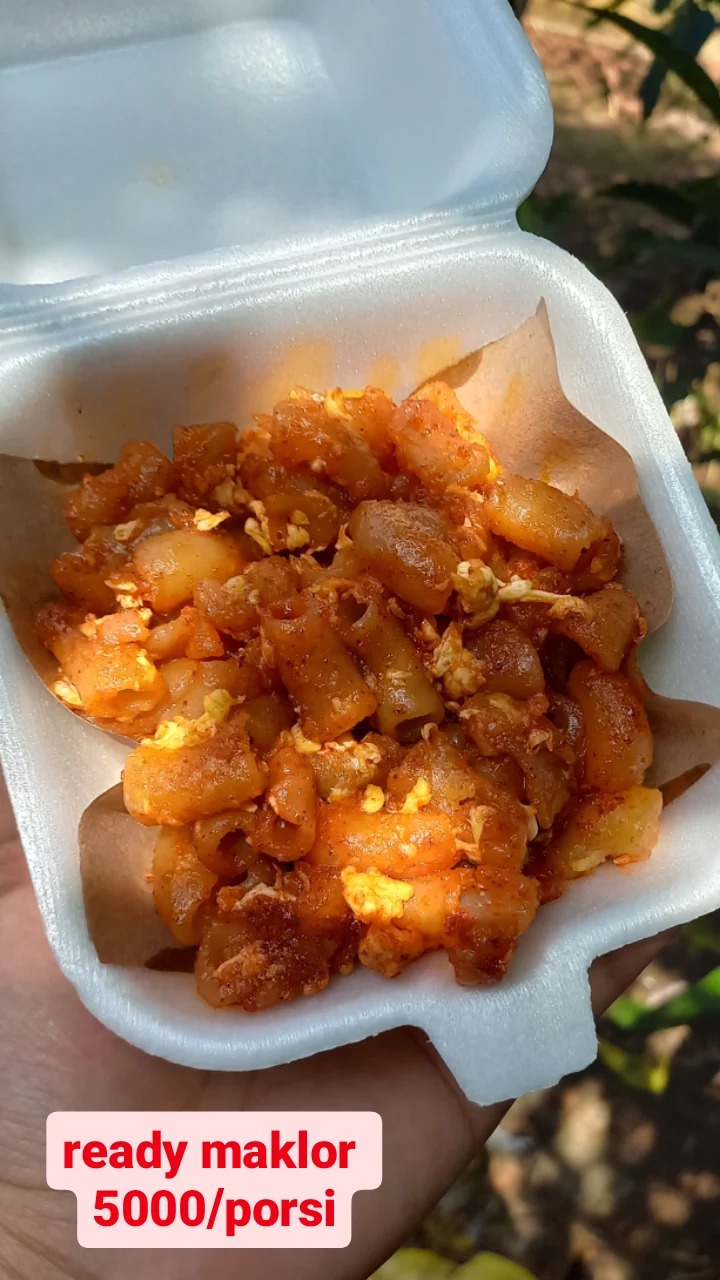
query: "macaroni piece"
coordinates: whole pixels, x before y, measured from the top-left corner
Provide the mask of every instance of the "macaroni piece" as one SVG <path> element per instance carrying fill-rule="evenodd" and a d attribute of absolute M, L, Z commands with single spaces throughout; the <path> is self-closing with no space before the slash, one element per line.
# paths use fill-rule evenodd
<path fill-rule="evenodd" d="M 64 599 L 41 608 L 36 631 L 59 665 L 54 691 L 74 713 L 136 742 L 123 772 L 125 805 L 137 822 L 159 828 L 151 877 L 156 910 L 181 946 L 195 948 L 197 989 L 210 1004 L 256 1010 L 318 991 L 358 962 L 390 978 L 427 951 L 447 952 L 458 983 L 475 985 L 500 980 L 539 907 L 605 862 L 624 865 L 649 856 L 657 838 L 662 796 L 643 785 L 654 747 L 641 693 L 633 677 L 635 653 L 646 629 L 636 600 L 615 581 L 623 549 L 614 528 L 579 499 L 539 480 L 506 473 L 450 387 L 436 381 L 397 406 L 380 390 L 312 392 L 297 388 L 243 435 L 230 422 L 175 429 L 173 461 L 147 443 L 128 443 L 114 467 L 86 478 L 67 500 L 67 521 L 80 546 L 56 558 L 50 572 Z"/>

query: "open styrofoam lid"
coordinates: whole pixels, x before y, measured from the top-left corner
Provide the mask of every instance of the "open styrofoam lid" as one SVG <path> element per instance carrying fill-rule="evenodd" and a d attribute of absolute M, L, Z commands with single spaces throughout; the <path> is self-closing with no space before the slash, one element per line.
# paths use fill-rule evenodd
<path fill-rule="evenodd" d="M 552 136 L 551 108 L 541 69 L 506 0 L 24 0 L 0 0 L 0 283 L 23 286 L 116 272 L 125 268 L 225 247 L 324 231 L 367 218 L 383 220 L 437 210 L 509 215 L 544 168 Z"/>

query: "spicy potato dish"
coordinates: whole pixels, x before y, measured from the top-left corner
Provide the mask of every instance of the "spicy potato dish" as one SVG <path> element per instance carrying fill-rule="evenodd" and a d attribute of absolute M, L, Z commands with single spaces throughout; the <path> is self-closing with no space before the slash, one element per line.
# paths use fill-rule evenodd
<path fill-rule="evenodd" d="M 622 865 L 648 857 L 657 838 L 661 793 L 643 785 L 654 747 L 632 658 L 646 630 L 637 602 L 615 579 L 622 561 L 622 544 L 611 524 L 575 497 L 539 480 L 507 473 L 448 386 L 432 382 L 398 406 L 380 390 L 312 392 L 296 389 L 242 434 L 230 422 L 176 428 L 172 461 L 150 443 L 127 443 L 114 467 L 85 479 L 67 498 L 66 517 L 79 549 L 59 555 L 50 570 L 63 599 L 42 606 L 37 632 L 60 666 L 53 692 L 80 716 L 136 742 L 122 773 L 125 805 L 136 822 L 158 828 L 151 881 L 156 909 L 180 945 L 194 949 L 198 992 L 213 1005 L 258 1010 L 297 996 L 315 994 L 358 962 L 389 978 L 430 950 L 445 950 L 460 984 L 498 981 L 540 906 L 607 860 Z"/>

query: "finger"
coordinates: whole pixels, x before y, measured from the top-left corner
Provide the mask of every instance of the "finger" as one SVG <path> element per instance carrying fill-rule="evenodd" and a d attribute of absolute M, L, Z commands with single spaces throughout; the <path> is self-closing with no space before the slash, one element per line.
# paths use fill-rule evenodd
<path fill-rule="evenodd" d="M 5 781 L 1 770 L 0 773 L 0 845 L 4 844 L 16 835 L 16 825 Z"/>
<path fill-rule="evenodd" d="M 18 886 L 29 883 L 29 873 L 17 832 L 15 820 L 4 779 L 0 771 L 0 897 Z"/>
<path fill-rule="evenodd" d="M 596 1016 L 600 1016 L 630 985 L 667 944 L 677 937 L 679 929 L 671 929 L 649 939 L 645 939 L 602 957 L 595 961 L 591 967 L 590 976 L 593 1009 Z"/>

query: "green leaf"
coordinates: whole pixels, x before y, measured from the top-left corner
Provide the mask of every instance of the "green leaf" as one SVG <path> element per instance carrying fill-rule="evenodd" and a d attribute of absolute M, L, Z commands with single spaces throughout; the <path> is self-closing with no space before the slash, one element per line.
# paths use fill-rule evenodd
<path fill-rule="evenodd" d="M 599 1039 L 599 1056 L 601 1061 L 631 1088 L 636 1088 L 655 1094 L 662 1094 L 667 1088 L 670 1071 L 669 1060 L 666 1056 L 652 1059 L 643 1054 L 634 1054 L 604 1039 Z"/>
<path fill-rule="evenodd" d="M 683 0 L 665 28 L 665 34 L 675 49 L 680 50 L 694 57 L 698 54 L 717 26 L 714 15 L 707 9 L 700 8 L 694 0 Z M 656 57 L 640 88 L 640 97 L 643 104 L 643 116 L 647 120 L 657 104 L 662 86 L 668 71 L 668 65 Z"/>
<path fill-rule="evenodd" d="M 610 9 L 599 8 L 572 0 L 565 0 L 576 8 L 588 14 L 594 22 L 609 21 L 650 50 L 654 56 L 685 83 L 708 109 L 716 120 L 720 123 L 720 92 L 710 76 L 692 55 L 676 47 L 663 31 L 647 27 L 623 14 Z"/>
<path fill-rule="evenodd" d="M 622 995 L 609 1007 L 604 1016 L 617 1027 L 623 1030 L 634 1030 L 639 1022 L 648 1012 L 648 1006 L 628 995 Z"/>
<path fill-rule="evenodd" d="M 717 491 L 701 487 L 701 492 L 706 503 L 711 512 L 716 515 L 720 515 L 720 495 Z"/>
<path fill-rule="evenodd" d="M 636 336 L 643 348 L 665 348 L 670 352 L 675 351 L 683 339 L 685 332 L 683 328 L 672 321 L 665 308 L 652 307 L 642 311 L 629 312 L 629 319 Z"/>
<path fill-rule="evenodd" d="M 715 220 L 720 226 L 720 178 L 715 174 L 700 178 L 692 179 L 681 182 L 678 187 L 679 193 L 690 201 L 699 213 L 710 219 Z"/>
<path fill-rule="evenodd" d="M 640 1027 L 643 1032 L 658 1030 L 691 1022 L 699 1016 L 720 1010 L 720 967 L 717 967 L 697 982 L 693 984 L 684 992 L 657 1009 L 649 1011 L 647 1017 L 642 1020 Z"/>
<path fill-rule="evenodd" d="M 495 1253 L 482 1252 L 456 1269 L 453 1263 L 428 1250 L 411 1248 L 399 1249 L 369 1280 L 536 1280 L 535 1276 L 522 1266 Z"/>
<path fill-rule="evenodd" d="M 517 216 L 519 225 L 522 230 L 551 240 L 575 204 L 577 198 L 573 192 L 565 192 L 550 196 L 541 196 L 534 192 L 520 206 Z"/>
<path fill-rule="evenodd" d="M 526 1268 L 495 1253 L 482 1252 L 456 1270 L 452 1276 L 452 1280 L 535 1280 L 535 1278 Z"/>
<path fill-rule="evenodd" d="M 683 941 L 695 950 L 705 950 L 720 956 L 720 914 L 715 913 L 709 916 L 705 916 L 685 926 L 683 930 Z"/>
<path fill-rule="evenodd" d="M 692 226 L 697 212 L 691 199 L 677 190 L 660 184 L 649 182 L 629 181 L 623 183 L 615 184 L 600 191 L 601 195 L 618 199 L 643 203 L 658 213 L 684 226 Z"/>
<path fill-rule="evenodd" d="M 369 1280 L 447 1280 L 455 1274 L 454 1264 L 431 1251 L 417 1248 L 404 1248 L 399 1250 L 374 1273 Z"/>
<path fill-rule="evenodd" d="M 657 257 L 673 259 L 678 262 L 687 262 L 708 271 L 720 270 L 720 247 L 706 243 L 698 238 L 688 239 L 675 239 L 670 236 L 658 236 L 644 229 L 636 228 L 627 238 L 627 242 L 638 256 L 642 255 L 645 259 Z"/>
<path fill-rule="evenodd" d="M 607 1013 L 616 1026 L 642 1034 L 646 1034 L 672 1027 L 689 1023 L 703 1014 L 720 1011 L 720 967 L 716 967 L 682 993 L 657 1008 L 648 1009 L 624 996 L 614 1004 Z"/>

